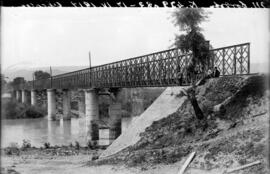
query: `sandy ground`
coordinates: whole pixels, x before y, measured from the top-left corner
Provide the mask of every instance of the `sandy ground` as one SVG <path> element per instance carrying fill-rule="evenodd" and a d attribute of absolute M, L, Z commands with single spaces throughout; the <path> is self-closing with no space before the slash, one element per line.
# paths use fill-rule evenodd
<path fill-rule="evenodd" d="M 73 173 L 85 174 L 137 174 L 141 173 L 146 174 L 154 174 L 158 173 L 163 174 L 169 174 L 178 173 L 180 168 L 183 163 L 183 161 L 178 162 L 170 165 L 159 165 L 143 167 L 138 167 L 128 168 L 122 165 L 113 165 L 91 166 L 87 166 L 86 164 L 90 159 L 89 155 L 70 156 L 64 157 L 47 157 L 49 158 L 33 156 L 31 157 L 24 155 L 19 157 L 15 156 L 2 156 L 2 167 L 6 169 L 12 169 L 22 174 L 65 174 L 75 174 Z"/>
<path fill-rule="evenodd" d="M 113 165 L 91 166 L 87 166 L 86 164 L 89 159 L 89 155 L 80 155 L 78 156 L 59 157 L 41 158 L 35 157 L 29 158 L 25 156 L 17 157 L 10 157 L 6 156 L 2 157 L 2 167 L 11 172 L 6 172 L 12 174 L 11 171 L 15 171 L 21 174 L 76 174 L 122 174 L 177 174 L 184 162 L 184 160 L 168 165 L 162 164 L 150 166 L 138 167 L 134 167 L 128 168 L 122 165 Z M 188 174 L 217 174 L 222 173 L 223 170 L 219 169 L 210 171 L 193 168 L 188 168 L 185 173 Z"/>
<path fill-rule="evenodd" d="M 177 174 L 184 163 L 185 159 L 176 163 L 167 165 L 163 164 L 155 165 L 151 166 L 129 167 L 129 168 L 122 165 L 112 165 L 90 166 L 85 165 L 89 159 L 89 155 L 78 155 L 80 156 L 56 157 L 43 158 L 33 157 L 30 158 L 26 156 L 14 157 L 15 156 L 10 157 L 6 156 L 2 157 L 2 166 L 5 170 L 5 171 L 9 170 L 11 172 L 5 172 L 11 174 L 38 174 L 78 174 L 139 174 Z M 196 168 L 188 168 L 185 172 L 187 174 L 220 174 L 225 171 L 222 169 L 208 170 L 204 170 Z"/>

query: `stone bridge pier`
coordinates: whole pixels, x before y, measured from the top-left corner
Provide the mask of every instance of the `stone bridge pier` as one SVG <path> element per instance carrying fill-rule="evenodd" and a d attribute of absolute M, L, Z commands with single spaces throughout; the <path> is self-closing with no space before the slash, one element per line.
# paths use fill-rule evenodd
<path fill-rule="evenodd" d="M 55 89 L 47 89 L 47 95 L 48 109 L 47 107 L 48 113 L 48 120 L 55 120 L 56 116 L 56 96 L 55 92 L 56 93 Z"/>
<path fill-rule="evenodd" d="M 16 93 L 16 100 L 19 102 L 21 102 L 22 95 L 21 90 L 17 90 Z"/>
<path fill-rule="evenodd" d="M 99 139 L 98 129 L 99 113 L 99 103 L 98 90 L 93 88 L 94 89 L 86 89 L 85 92 L 85 116 L 87 135 L 87 140 L 90 141 L 97 143 L 97 142 Z"/>
<path fill-rule="evenodd" d="M 110 133 L 110 137 L 108 137 L 112 140 L 116 139 L 121 133 L 121 118 L 122 108 L 121 103 L 117 102 L 113 102 L 109 107 L 109 121 Z"/>
<path fill-rule="evenodd" d="M 104 127 L 104 125 L 99 128 L 99 145 L 102 146 L 107 146 L 111 144 L 121 133 L 121 127 L 122 109 L 122 105 L 120 100 L 119 95 L 121 91 L 119 88 L 112 88 L 108 89 L 102 89 L 106 91 L 102 93 L 99 94 L 102 95 L 107 95 L 109 96 L 109 100 L 108 115 L 109 117 L 107 121 L 107 126 Z"/>
<path fill-rule="evenodd" d="M 121 103 L 117 99 L 117 91 L 113 90 L 108 90 L 100 89 L 90 88 L 92 89 L 79 90 L 78 109 L 80 118 L 85 118 L 85 124 L 87 135 L 86 140 L 99 145 L 104 146 L 108 145 L 116 138 L 121 134 L 121 114 L 122 108 Z M 105 122 L 100 118 L 99 98 L 100 95 L 106 95 L 110 96 L 110 105 L 108 109 L 108 114 L 109 116 L 106 128 L 100 126 L 101 122 Z"/>
<path fill-rule="evenodd" d="M 56 89 L 47 89 L 47 103 L 48 107 L 47 108 L 48 116 L 48 120 L 56 120 L 57 110 L 57 99 L 59 100 L 56 95 L 57 95 L 56 92 L 57 92 Z M 71 118 L 71 91 L 67 89 L 63 89 L 62 92 L 62 97 L 61 95 L 62 101 L 62 106 L 63 112 L 62 119 L 65 120 L 70 120 Z"/>
<path fill-rule="evenodd" d="M 85 107 L 86 109 L 85 104 L 85 91 L 83 90 L 79 90 L 79 95 L 78 106 L 79 116 L 80 118 L 84 118 L 85 116 Z"/>
<path fill-rule="evenodd" d="M 31 99 L 30 98 L 30 91 L 26 90 L 22 90 L 22 103 L 28 104 L 28 102 L 29 104 Z"/>
<path fill-rule="evenodd" d="M 37 104 L 37 91 L 35 90 L 31 90 L 31 105 L 34 106 Z"/>
<path fill-rule="evenodd" d="M 63 120 L 70 120 L 71 118 L 71 91 L 67 89 L 64 89 L 63 92 L 63 101 L 62 105 L 63 109 Z"/>

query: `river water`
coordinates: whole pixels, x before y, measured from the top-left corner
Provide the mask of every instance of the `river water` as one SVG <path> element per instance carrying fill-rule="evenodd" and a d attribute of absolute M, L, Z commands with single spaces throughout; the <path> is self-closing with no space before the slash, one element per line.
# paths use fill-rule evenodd
<path fill-rule="evenodd" d="M 86 137 L 87 131 L 85 123 L 85 118 L 73 118 L 69 120 L 48 121 L 46 117 L 45 118 L 31 119 L 22 119 L 6 120 L 2 120 L 1 133 L 1 146 L 6 147 L 13 143 L 18 143 L 20 146 L 25 138 L 25 140 L 30 140 L 31 145 L 37 147 L 44 146 L 44 142 L 48 142 L 52 145 L 68 145 L 77 141 L 84 146 L 87 142 Z"/>

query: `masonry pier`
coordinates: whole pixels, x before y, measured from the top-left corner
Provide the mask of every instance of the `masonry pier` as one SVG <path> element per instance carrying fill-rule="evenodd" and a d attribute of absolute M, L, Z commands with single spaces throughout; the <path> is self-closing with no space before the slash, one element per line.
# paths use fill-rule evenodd
<path fill-rule="evenodd" d="M 71 95 L 70 90 L 65 89 L 64 91 L 63 89 L 63 107 L 62 105 L 63 109 L 63 120 L 70 120 L 71 118 Z"/>
<path fill-rule="evenodd" d="M 37 101 L 37 95 L 36 97 L 37 93 L 36 95 L 36 90 L 31 90 L 31 105 L 34 106 L 36 105 Z"/>
<path fill-rule="evenodd" d="M 108 110 L 108 114 L 109 116 L 107 125 L 102 125 L 99 129 L 99 146 L 104 147 L 105 147 L 111 144 L 121 133 L 121 122 L 122 112 L 122 108 L 119 97 L 119 93 L 120 89 L 118 88 L 112 88 L 108 89 L 103 89 L 106 91 L 104 92 L 99 94 L 102 95 L 106 95 L 110 96 L 110 104 Z"/>
<path fill-rule="evenodd" d="M 97 122 L 99 119 L 99 106 L 98 93 L 97 89 L 89 89 L 85 90 L 85 115 L 86 123 L 87 135 L 87 139 L 88 141 L 97 142 L 99 138 L 98 137 L 98 126 Z"/>
<path fill-rule="evenodd" d="M 84 116 L 85 118 L 85 94 L 83 90 L 80 90 L 79 93 L 78 109 L 79 113 L 79 117 L 83 118 Z"/>
<path fill-rule="evenodd" d="M 27 90 L 22 90 L 22 103 L 29 104 L 30 100 L 30 92 Z"/>
<path fill-rule="evenodd" d="M 117 103 L 112 103 L 109 107 L 109 118 L 110 116 L 109 121 L 110 119 L 109 124 L 111 133 L 111 137 L 109 138 L 116 139 L 121 133 L 121 108 L 122 110 L 121 105 L 121 103 L 115 102 Z"/>
<path fill-rule="evenodd" d="M 56 116 L 56 102 L 55 89 L 47 89 L 47 94 L 48 110 L 48 120 L 54 120 Z"/>
<path fill-rule="evenodd" d="M 21 90 L 17 90 L 16 93 L 16 100 L 19 102 L 21 102 Z"/>
<path fill-rule="evenodd" d="M 22 103 L 26 103 L 26 97 L 27 99 L 26 94 L 26 90 L 22 90 L 21 94 L 22 96 Z"/>

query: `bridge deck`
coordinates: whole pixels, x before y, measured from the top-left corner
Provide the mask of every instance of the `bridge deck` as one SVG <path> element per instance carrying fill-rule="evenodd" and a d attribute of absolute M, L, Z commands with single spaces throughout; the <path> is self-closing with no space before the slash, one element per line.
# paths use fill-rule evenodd
<path fill-rule="evenodd" d="M 50 88 L 61 89 L 96 88 L 117 87 L 127 88 L 130 87 L 146 87 L 169 86 L 173 86 L 178 85 L 177 77 L 177 73 L 179 70 L 179 66 L 181 71 L 187 67 L 191 59 L 191 54 L 182 55 L 180 49 L 175 48 L 129 59 L 124 60 L 102 65 L 84 69 L 55 76 L 51 78 L 31 81 L 16 86 L 15 89 L 46 89 Z M 250 74 L 250 43 L 245 43 L 211 50 L 211 54 L 214 56 L 210 67 L 217 66 L 222 75 Z M 190 84 L 191 79 L 186 76 L 183 80 L 183 86 Z M 197 74 L 195 78 L 199 78 L 205 73 Z"/>

